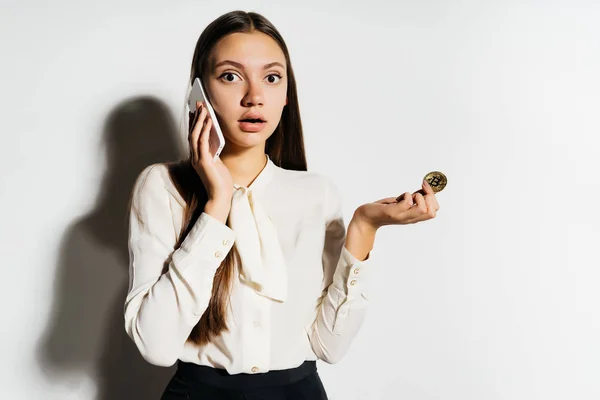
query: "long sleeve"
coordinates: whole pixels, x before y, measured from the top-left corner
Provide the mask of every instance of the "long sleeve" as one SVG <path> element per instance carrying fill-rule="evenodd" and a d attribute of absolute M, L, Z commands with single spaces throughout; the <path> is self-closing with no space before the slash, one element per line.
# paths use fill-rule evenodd
<path fill-rule="evenodd" d="M 168 178 L 165 164 L 155 164 L 144 169 L 137 179 L 132 194 L 129 224 L 129 288 L 124 307 L 125 329 L 145 359 L 152 364 L 163 366 L 173 365 L 177 360 L 191 331 L 207 308 L 211 295 L 215 272 L 233 245 L 235 236 L 231 229 L 206 213 L 202 213 L 180 247 L 174 251 L 179 226 L 175 226 L 171 210 L 172 196 L 165 187 Z M 163 274 L 164 265 L 168 265 L 168 270 Z"/>
<path fill-rule="evenodd" d="M 326 213 L 326 223 L 323 253 L 323 292 L 317 307 L 317 316 L 311 328 L 309 336 L 312 348 L 320 359 L 332 364 L 342 359 L 364 321 L 368 304 L 366 290 L 371 269 L 371 252 L 364 261 L 359 261 L 345 248 L 346 229 L 343 218 L 342 203 L 338 188 L 328 179 L 325 199 Z"/>

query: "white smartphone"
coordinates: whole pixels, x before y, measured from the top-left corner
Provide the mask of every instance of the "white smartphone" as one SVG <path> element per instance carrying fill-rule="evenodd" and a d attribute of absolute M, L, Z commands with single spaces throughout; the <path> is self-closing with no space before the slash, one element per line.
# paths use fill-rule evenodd
<path fill-rule="evenodd" d="M 209 137 L 209 147 L 210 151 L 213 156 L 213 161 L 215 161 L 221 153 L 225 144 L 225 140 L 214 111 L 206 96 L 200 80 L 201 79 L 197 78 L 194 81 L 190 95 L 188 99 L 188 110 L 193 113 L 196 113 L 196 102 L 204 102 L 212 121 L 212 125 Z"/>

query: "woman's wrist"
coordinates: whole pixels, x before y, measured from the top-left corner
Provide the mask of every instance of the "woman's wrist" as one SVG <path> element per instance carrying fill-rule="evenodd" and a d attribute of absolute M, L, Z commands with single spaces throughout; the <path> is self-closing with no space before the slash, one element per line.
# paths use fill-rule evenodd
<path fill-rule="evenodd" d="M 363 217 L 359 214 L 361 213 L 356 211 L 348 227 L 345 245 L 348 251 L 356 258 L 361 261 L 365 260 L 373 247 L 376 234 L 377 228 L 370 223 Z"/>
<path fill-rule="evenodd" d="M 231 206 L 231 199 L 222 198 L 224 197 L 220 198 L 209 199 L 205 205 L 204 212 L 208 214 L 214 218 L 220 221 L 224 224 L 226 223 L 230 210 Z"/>

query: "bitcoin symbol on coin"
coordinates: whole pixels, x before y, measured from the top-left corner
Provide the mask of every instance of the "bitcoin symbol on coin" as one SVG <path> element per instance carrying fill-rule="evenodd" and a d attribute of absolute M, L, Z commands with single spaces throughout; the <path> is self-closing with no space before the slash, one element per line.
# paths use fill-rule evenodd
<path fill-rule="evenodd" d="M 439 192 L 444 189 L 447 183 L 447 179 L 445 175 L 441 172 L 437 171 L 434 171 L 429 173 L 425 176 L 424 180 L 428 182 L 432 188 L 435 193 Z"/>

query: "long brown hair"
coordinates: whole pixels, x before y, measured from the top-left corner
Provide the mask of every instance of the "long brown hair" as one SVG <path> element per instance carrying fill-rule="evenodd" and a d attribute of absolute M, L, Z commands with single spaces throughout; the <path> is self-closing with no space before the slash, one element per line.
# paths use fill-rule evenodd
<path fill-rule="evenodd" d="M 261 32 L 268 35 L 276 41 L 285 55 L 288 81 L 287 94 L 288 102 L 283 110 L 280 122 L 274 132 L 266 141 L 265 150 L 274 164 L 285 169 L 306 171 L 307 167 L 295 79 L 287 46 L 277 29 L 263 16 L 255 12 L 233 11 L 219 17 L 207 26 L 198 39 L 191 64 L 190 86 L 196 77 L 203 78 L 198 71 L 209 71 L 209 57 L 216 43 L 228 34 L 239 32 L 244 33 Z M 232 250 L 228 253 L 215 273 L 211 298 L 206 310 L 192 330 L 188 340 L 200 345 L 206 344 L 223 331 L 227 331 L 226 316 L 231 285 L 234 275 L 234 265 L 235 243 Z M 179 247 L 194 225 L 204 208 L 208 199 L 206 191 L 189 158 L 169 166 L 170 177 L 186 204 L 184 210 L 182 227 L 175 249 Z"/>

